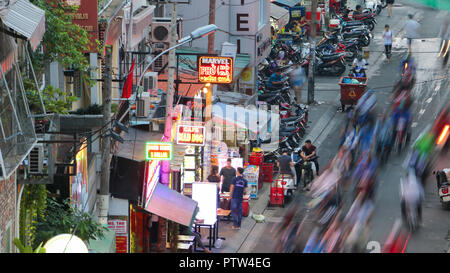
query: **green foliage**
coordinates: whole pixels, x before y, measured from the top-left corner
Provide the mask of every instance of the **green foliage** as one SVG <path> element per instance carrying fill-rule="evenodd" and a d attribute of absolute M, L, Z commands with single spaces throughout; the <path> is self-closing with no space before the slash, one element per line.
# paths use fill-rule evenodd
<path fill-rule="evenodd" d="M 68 95 L 62 90 L 49 85 L 41 92 L 42 100 L 46 109 L 46 113 L 52 113 L 67 114 L 69 113 L 68 109 L 72 108 L 72 103 L 77 100 L 77 97 Z M 37 91 L 33 82 L 29 79 L 24 79 L 24 87 L 26 91 L 26 95 L 29 103 L 31 112 L 42 112 L 41 108 L 41 104 L 38 91 Z"/>
<path fill-rule="evenodd" d="M 81 108 L 77 110 L 74 114 L 83 115 L 98 115 L 102 114 L 102 111 L 103 107 L 97 104 L 93 104 L 85 108 Z"/>
<path fill-rule="evenodd" d="M 30 245 L 24 246 L 22 242 L 17 238 L 15 238 L 14 241 L 15 246 L 17 247 L 20 253 L 46 253 L 46 249 L 42 247 L 42 244 L 44 243 L 41 242 L 38 247 L 34 250 L 33 249 Z"/>
<path fill-rule="evenodd" d="M 46 11 L 46 31 L 44 35 L 42 44 L 45 48 L 45 56 L 44 58 L 50 61 L 58 61 L 65 67 L 69 67 L 72 65 L 75 70 L 88 71 L 89 67 L 89 63 L 84 54 L 89 46 L 88 32 L 76 24 L 72 24 L 72 14 L 76 12 L 78 8 L 77 6 L 69 6 L 65 4 L 63 0 L 31 0 L 32 3 L 37 6 Z"/>
<path fill-rule="evenodd" d="M 108 230 L 100 224 L 94 221 L 91 215 L 74 208 L 70 204 L 70 200 L 66 199 L 62 204 L 57 202 L 55 198 L 47 198 L 47 209 L 43 218 L 40 218 L 37 224 L 36 241 L 41 241 L 45 242 L 55 236 L 64 233 L 70 233 L 74 232 L 75 235 L 86 241 L 90 239 L 96 240 L 104 237 L 104 232 Z"/>
<path fill-rule="evenodd" d="M 47 193 L 46 186 L 41 184 L 31 184 L 29 185 L 25 185 L 23 191 L 21 199 L 20 219 L 19 230 L 19 237 L 23 245 L 33 245 L 35 238 L 36 232 L 37 218 L 44 218 L 44 213 L 47 206 Z"/>
<path fill-rule="evenodd" d="M 118 104 L 116 103 L 112 103 L 111 106 L 111 112 L 115 114 L 117 114 L 118 110 Z"/>

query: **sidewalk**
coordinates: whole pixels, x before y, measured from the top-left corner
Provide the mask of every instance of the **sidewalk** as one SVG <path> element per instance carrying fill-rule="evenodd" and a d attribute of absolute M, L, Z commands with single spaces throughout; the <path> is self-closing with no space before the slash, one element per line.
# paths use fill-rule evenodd
<path fill-rule="evenodd" d="M 221 249 L 212 248 L 212 251 L 216 253 L 235 253 L 240 252 L 247 253 L 252 251 L 254 245 L 261 236 L 261 232 L 268 223 L 258 223 L 250 217 L 251 213 L 256 214 L 263 214 L 266 210 L 269 200 L 270 183 L 263 183 L 263 188 L 259 190 L 258 199 L 251 199 L 249 202 L 249 208 L 250 210 L 249 217 L 243 217 L 240 231 L 231 229 L 232 223 L 231 221 L 219 221 L 219 237 L 224 237 L 225 239 Z M 311 106 L 309 117 L 310 122 L 304 140 L 309 139 L 318 147 L 320 144 L 320 139 L 323 139 L 322 135 L 327 135 L 329 133 L 330 123 L 337 113 L 335 105 L 325 104 Z M 207 244 L 208 240 L 207 239 L 208 235 L 206 231 L 202 231 L 202 241 Z M 282 217 L 282 215 L 278 215 L 277 216 Z"/>

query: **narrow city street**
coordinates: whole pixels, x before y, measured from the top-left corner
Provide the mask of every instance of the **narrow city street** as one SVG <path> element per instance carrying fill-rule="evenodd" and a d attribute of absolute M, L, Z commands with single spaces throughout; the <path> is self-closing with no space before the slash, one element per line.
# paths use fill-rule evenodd
<path fill-rule="evenodd" d="M 403 25 L 407 18 L 407 13 L 412 13 L 422 26 L 421 32 L 422 37 L 413 42 L 413 52 L 418 64 L 418 73 L 417 83 L 414 89 L 415 103 L 413 107 L 412 140 L 416 139 L 426 126 L 432 123 L 439 111 L 449 98 L 448 79 L 448 69 L 442 72 L 440 64 L 436 62 L 436 55 L 440 42 L 438 35 L 440 26 L 446 13 L 415 6 L 405 1 L 398 1 L 394 7 L 394 14 L 393 18 L 387 18 L 387 10 L 383 11 L 377 18 L 378 23 L 373 32 L 374 39 L 370 46 L 370 54 L 368 74 L 369 80 L 369 88 L 373 88 L 377 96 L 377 112 L 381 114 L 390 104 L 392 86 L 398 75 L 398 66 L 407 51 L 407 47 Z M 376 192 L 375 212 L 371 224 L 369 242 L 375 241 L 368 245 L 367 252 L 379 252 L 378 246 L 382 247 L 396 219 L 401 217 L 400 208 L 399 182 L 401 177 L 406 174 L 402 166 L 409 151 L 409 148 L 401 154 L 392 156 L 387 164 L 383 166 L 378 176 L 378 184 Z M 346 114 L 338 111 L 339 104 L 339 87 L 337 77 L 316 77 L 315 100 L 320 104 L 311 108 L 320 109 L 321 115 L 317 116 L 311 127 L 320 126 L 324 123 L 323 130 L 311 140 L 318 149 L 319 160 L 322 169 L 336 155 L 339 136 L 344 124 Z M 441 206 L 437 192 L 435 176 L 429 176 L 425 190 L 425 202 L 423 208 L 423 228 L 411 235 L 405 252 L 447 252 L 450 227 L 450 211 L 444 210 Z M 237 252 L 272 252 L 275 243 L 271 233 L 272 226 L 281 221 L 286 208 L 266 208 L 264 211 L 265 223 L 256 224 L 247 239 Z M 393 32 L 393 57 L 390 63 L 386 62 L 383 43 L 381 36 L 385 24 L 389 24 Z M 297 215 L 297 221 L 301 222 L 308 211 L 307 202 L 312 199 L 299 189 L 291 203 L 301 207 L 304 212 Z M 440 170 L 448 166 L 449 154 L 438 159 L 435 169 Z M 302 231 L 308 233 L 308 227 Z M 302 98 L 306 99 L 305 91 Z M 326 116 L 327 120 L 319 119 Z"/>

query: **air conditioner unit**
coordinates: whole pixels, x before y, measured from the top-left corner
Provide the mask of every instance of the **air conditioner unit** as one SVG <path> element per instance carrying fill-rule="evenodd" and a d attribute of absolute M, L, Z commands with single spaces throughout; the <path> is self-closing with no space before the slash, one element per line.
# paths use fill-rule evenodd
<path fill-rule="evenodd" d="M 143 82 L 144 92 L 149 92 L 149 90 L 156 89 L 158 89 L 158 73 L 156 72 L 148 72 L 144 74 L 143 78 Z"/>
<path fill-rule="evenodd" d="M 151 67 L 152 67 L 152 71 L 156 71 L 159 72 L 164 66 L 168 61 L 168 55 L 166 54 L 164 54 L 154 61 Z M 168 43 L 155 43 L 153 46 L 154 57 L 160 53 L 168 48 Z"/>
<path fill-rule="evenodd" d="M 35 146 L 30 152 L 28 156 L 28 173 L 33 174 L 40 174 L 43 172 L 44 156 L 44 147 L 42 143 L 39 143 L 35 145 Z"/>
<path fill-rule="evenodd" d="M 148 117 L 150 113 L 150 93 L 148 92 L 143 92 L 137 97 L 136 102 L 136 117 Z"/>
<path fill-rule="evenodd" d="M 151 28 L 151 39 L 153 43 L 161 43 L 159 42 L 169 43 L 170 39 L 170 34 L 171 18 L 163 17 L 154 17 L 153 20 Z M 177 33 L 178 35 L 177 40 L 181 39 L 182 35 L 182 27 L 181 29 L 182 22 L 181 18 L 177 18 Z"/>

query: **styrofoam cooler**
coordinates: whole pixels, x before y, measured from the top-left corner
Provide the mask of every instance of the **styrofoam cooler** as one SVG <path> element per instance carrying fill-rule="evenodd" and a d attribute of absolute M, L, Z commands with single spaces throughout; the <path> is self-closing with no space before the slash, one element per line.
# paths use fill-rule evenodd
<path fill-rule="evenodd" d="M 330 19 L 329 22 L 329 27 L 332 28 L 338 28 L 340 25 L 340 21 L 337 19 Z"/>

